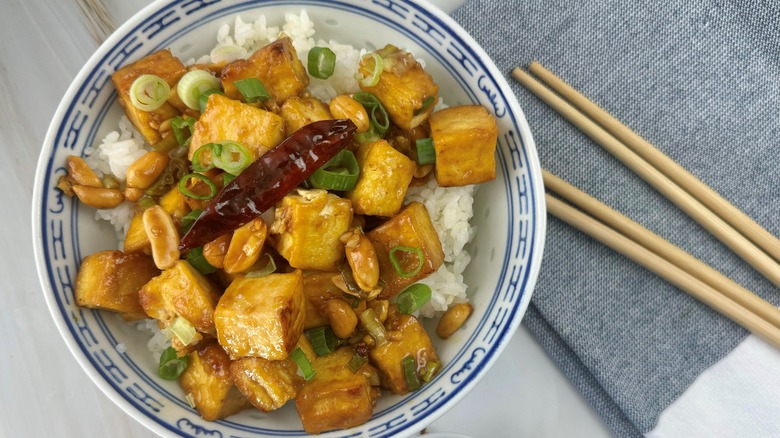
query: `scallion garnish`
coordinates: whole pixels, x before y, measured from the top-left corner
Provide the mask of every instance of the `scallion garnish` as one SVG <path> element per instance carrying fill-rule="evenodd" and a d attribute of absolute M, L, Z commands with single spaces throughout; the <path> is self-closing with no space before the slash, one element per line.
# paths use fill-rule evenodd
<path fill-rule="evenodd" d="M 391 248 L 388 255 L 392 265 L 399 276 L 407 278 L 417 275 L 422 269 L 424 262 L 424 257 L 421 249 L 414 247 L 396 246 Z M 403 253 L 412 254 L 416 256 L 418 262 L 412 270 L 406 271 L 401 265 L 400 260 L 396 257 L 396 253 L 400 251 Z"/>
<path fill-rule="evenodd" d="M 175 137 L 175 135 L 167 135 L 167 136 L 158 141 L 151 146 L 155 151 L 166 154 L 170 152 L 179 146 Z"/>
<path fill-rule="evenodd" d="M 171 124 L 176 141 L 180 145 L 188 144 L 192 134 L 194 131 L 194 127 L 195 119 L 190 117 L 177 116 L 172 119 Z"/>
<path fill-rule="evenodd" d="M 366 356 L 362 356 L 356 352 L 355 352 L 348 364 L 348 366 L 353 373 L 357 373 L 367 362 L 368 364 L 368 359 Z"/>
<path fill-rule="evenodd" d="M 239 143 L 234 141 L 223 141 L 219 143 L 219 160 L 215 161 L 214 165 L 220 168 L 229 174 L 236 175 L 240 174 L 252 161 L 252 156 L 246 147 Z"/>
<path fill-rule="evenodd" d="M 168 380 L 175 380 L 186 370 L 188 363 L 188 356 L 180 357 L 179 358 L 176 352 L 172 347 L 168 347 L 161 355 L 158 370 L 158 375 L 162 378 Z"/>
<path fill-rule="evenodd" d="M 193 326 L 184 317 L 178 316 L 170 327 L 170 330 L 177 339 L 185 346 L 189 345 L 195 338 L 197 332 Z"/>
<path fill-rule="evenodd" d="M 374 131 L 369 129 L 368 131 L 361 133 L 356 133 L 353 138 L 360 144 L 368 142 L 373 141 L 379 140 L 380 138 Z"/>
<path fill-rule="evenodd" d="M 250 77 L 233 82 L 233 84 L 241 94 L 245 102 L 252 103 L 259 101 L 265 101 L 271 98 L 263 84 L 256 78 Z"/>
<path fill-rule="evenodd" d="M 368 308 L 360 313 L 360 319 L 367 331 L 374 337 L 377 347 L 387 342 L 385 328 L 380 322 L 376 313 L 373 308 Z"/>
<path fill-rule="evenodd" d="M 417 283 L 410 286 L 398 295 L 396 301 L 400 313 L 407 314 L 411 314 L 428 302 L 431 298 L 431 289 L 428 285 Z"/>
<path fill-rule="evenodd" d="M 342 150 L 312 174 L 309 180 L 314 187 L 327 190 L 346 191 L 353 189 L 358 179 L 360 171 L 359 165 L 353 153 L 348 150 Z"/>
<path fill-rule="evenodd" d="M 193 199 L 202 200 L 207 200 L 213 198 L 216 194 L 218 190 L 215 183 L 213 182 L 207 177 L 201 174 L 195 173 L 191 173 L 183 176 L 178 184 L 178 188 L 181 193 Z M 199 195 L 188 188 L 187 185 L 190 179 L 197 179 L 204 183 L 209 189 L 209 193 L 205 195 Z"/>
<path fill-rule="evenodd" d="M 333 352 L 340 342 L 340 340 L 333 332 L 330 326 L 322 326 L 305 331 L 306 336 L 312 345 L 314 350 L 318 356 L 323 356 Z"/>
<path fill-rule="evenodd" d="M 263 277 L 271 274 L 276 271 L 277 267 L 273 258 L 269 253 L 264 254 L 268 259 L 268 261 L 264 267 L 260 269 L 253 271 L 248 272 L 245 276 L 247 278 L 252 278 Z"/>
<path fill-rule="evenodd" d="M 196 110 L 200 109 L 199 103 L 199 99 L 202 94 L 210 90 L 218 91 L 220 88 L 220 83 L 219 79 L 209 72 L 204 70 L 192 70 L 185 74 L 179 81 L 177 87 L 177 94 L 184 104 L 191 109 Z"/>
<path fill-rule="evenodd" d="M 151 196 L 145 195 L 138 200 L 136 204 L 137 210 L 144 211 L 149 208 L 154 207 L 152 206 L 157 205 L 155 201 Z"/>
<path fill-rule="evenodd" d="M 220 91 L 215 89 L 211 89 L 206 91 L 199 95 L 198 100 L 198 107 L 201 113 L 205 112 L 208 102 L 209 96 L 212 94 L 224 94 Z"/>
<path fill-rule="evenodd" d="M 182 234 L 186 234 L 192 226 L 193 224 L 199 217 L 202 214 L 203 210 L 199 209 L 195 209 L 182 217 L 181 222 Z"/>
<path fill-rule="evenodd" d="M 408 390 L 413 391 L 417 390 L 421 386 L 420 381 L 417 374 L 417 369 L 416 362 L 413 356 L 410 355 L 403 358 L 401 362 Z"/>
<path fill-rule="evenodd" d="M 316 373 L 307 357 L 300 347 L 298 347 L 289 355 L 297 365 L 303 374 L 304 379 L 308 381 L 316 375 Z"/>
<path fill-rule="evenodd" d="M 420 164 L 430 164 L 434 163 L 436 158 L 435 154 L 435 150 L 432 138 L 424 138 L 416 140 L 417 158 L 417 162 Z"/>
<path fill-rule="evenodd" d="M 384 69 L 384 63 L 382 57 L 378 54 L 374 52 L 364 56 L 370 56 L 374 62 L 373 61 L 373 66 L 368 75 L 364 77 L 361 77 L 360 73 L 356 73 L 356 78 L 362 86 L 367 87 L 372 87 L 376 85 L 379 81 L 382 73 Z"/>
<path fill-rule="evenodd" d="M 441 363 L 436 361 L 430 361 L 426 363 L 425 373 L 422 378 L 423 382 L 428 383 L 435 375 L 441 367 Z"/>
<path fill-rule="evenodd" d="M 308 71 L 311 76 L 321 79 L 327 79 L 334 73 L 336 61 L 336 55 L 331 49 L 324 47 L 313 47 L 308 54 Z"/>
<path fill-rule="evenodd" d="M 433 96 L 427 96 L 423 101 L 423 105 L 412 114 L 415 116 L 421 114 L 429 108 L 433 103 L 435 99 Z"/>
<path fill-rule="evenodd" d="M 203 254 L 203 247 L 199 246 L 194 248 L 189 251 L 185 258 L 193 267 L 202 274 L 207 275 L 212 273 L 216 271 L 217 269 L 209 263 L 206 259 Z"/>
<path fill-rule="evenodd" d="M 226 172 L 222 174 L 223 182 L 223 186 L 225 186 L 231 182 L 235 179 L 237 175 L 234 175 Z"/>
<path fill-rule="evenodd" d="M 370 93 L 360 91 L 354 94 L 353 98 L 363 105 L 370 117 L 371 129 L 380 138 L 384 137 L 390 125 L 389 117 L 384 107 L 377 97 Z"/>
<path fill-rule="evenodd" d="M 131 103 L 137 108 L 144 111 L 153 111 L 161 107 L 167 100 L 170 93 L 170 87 L 166 81 L 158 76 L 150 74 L 144 74 L 135 79 L 129 91 Z"/>
<path fill-rule="evenodd" d="M 216 143 L 208 143 L 198 148 L 193 154 L 192 163 L 193 170 L 197 172 L 205 172 L 214 168 L 216 165 L 221 153 L 221 146 Z"/>

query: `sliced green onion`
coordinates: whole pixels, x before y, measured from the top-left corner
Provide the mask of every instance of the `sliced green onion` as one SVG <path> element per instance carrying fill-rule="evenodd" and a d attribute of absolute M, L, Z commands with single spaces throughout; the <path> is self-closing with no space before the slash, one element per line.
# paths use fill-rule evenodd
<path fill-rule="evenodd" d="M 199 246 L 194 248 L 189 251 L 185 258 L 194 268 L 202 274 L 205 275 L 211 274 L 217 270 L 217 268 L 211 265 L 206 259 L 203 254 L 203 247 Z"/>
<path fill-rule="evenodd" d="M 209 96 L 212 94 L 223 94 L 221 91 L 214 89 L 208 90 L 202 93 L 198 98 L 198 107 L 201 113 L 205 112 L 208 102 Z"/>
<path fill-rule="evenodd" d="M 193 170 L 197 172 L 205 172 L 212 169 L 216 166 L 221 155 L 221 146 L 216 143 L 208 143 L 198 148 L 193 154 L 192 163 Z"/>
<path fill-rule="evenodd" d="M 428 383 L 434 377 L 441 367 L 441 363 L 436 361 L 427 361 L 425 372 L 422 378 L 423 382 Z"/>
<path fill-rule="evenodd" d="M 196 409 L 196 406 L 194 396 L 192 393 L 187 393 L 185 396 L 185 400 L 187 401 L 189 406 L 193 409 Z"/>
<path fill-rule="evenodd" d="M 351 359 L 348 364 L 348 366 L 353 373 L 357 373 L 369 360 L 366 356 L 362 356 L 356 352 Z"/>
<path fill-rule="evenodd" d="M 333 75 L 335 69 L 336 59 L 336 55 L 331 49 L 324 47 L 313 47 L 308 55 L 308 71 L 311 76 L 321 79 L 326 79 Z"/>
<path fill-rule="evenodd" d="M 411 314 L 428 302 L 431 298 L 431 289 L 428 285 L 417 283 L 410 286 L 398 295 L 396 302 L 400 313 L 407 314 Z"/>
<path fill-rule="evenodd" d="M 373 141 L 379 140 L 380 138 L 373 130 L 369 130 L 362 133 L 356 133 L 353 138 L 360 144 Z"/>
<path fill-rule="evenodd" d="M 253 271 L 248 272 L 245 276 L 247 278 L 252 278 L 263 277 L 271 274 L 276 271 L 277 267 L 273 258 L 269 253 L 264 254 L 268 259 L 268 261 L 264 267 L 260 269 Z"/>
<path fill-rule="evenodd" d="M 390 125 L 389 117 L 384 107 L 377 97 L 373 94 L 361 91 L 354 94 L 353 98 L 363 105 L 370 117 L 371 130 L 375 132 L 380 138 L 384 136 Z"/>
<path fill-rule="evenodd" d="M 429 108 L 433 103 L 435 99 L 433 96 L 429 96 L 423 100 L 423 105 L 412 114 L 415 116 L 421 114 Z"/>
<path fill-rule="evenodd" d="M 289 355 L 296 363 L 299 368 L 303 374 L 305 380 L 308 381 L 316 375 L 316 373 L 312 366 L 310 362 L 303 352 L 299 346 Z"/>
<path fill-rule="evenodd" d="M 424 258 L 422 250 L 420 248 L 416 248 L 401 246 L 395 246 L 389 250 L 389 258 L 397 274 L 402 277 L 408 278 L 417 275 L 422 269 L 424 262 Z M 418 260 L 416 267 L 410 271 L 405 271 L 398 260 L 395 255 L 399 251 L 416 255 Z"/>
<path fill-rule="evenodd" d="M 340 342 L 340 340 L 333 332 L 330 326 L 322 326 L 305 331 L 305 335 L 309 340 L 314 350 L 318 356 L 323 356 L 333 352 Z"/>
<path fill-rule="evenodd" d="M 129 91 L 131 103 L 138 109 L 145 111 L 153 111 L 161 107 L 168 99 L 170 92 L 170 87 L 166 81 L 159 76 L 148 74 L 144 74 L 135 79 Z"/>
<path fill-rule="evenodd" d="M 152 206 L 157 205 L 155 201 L 151 196 L 145 195 L 144 195 L 137 201 L 136 206 L 140 211 L 144 211 L 149 208 L 154 207 Z"/>
<path fill-rule="evenodd" d="M 182 233 L 187 233 L 194 223 L 204 211 L 201 209 L 195 209 L 190 212 L 181 218 L 181 223 Z"/>
<path fill-rule="evenodd" d="M 176 140 L 175 135 L 168 135 L 152 145 L 152 147 L 155 151 L 163 153 L 168 153 L 179 145 Z"/>
<path fill-rule="evenodd" d="M 235 179 L 237 175 L 234 175 L 226 172 L 222 174 L 223 182 L 223 186 L 225 186 L 227 185 Z"/>
<path fill-rule="evenodd" d="M 368 308 L 360 314 L 360 319 L 367 331 L 375 338 L 377 347 L 387 342 L 385 329 L 380 322 L 376 313 L 373 308 Z"/>
<path fill-rule="evenodd" d="M 417 375 L 417 368 L 414 357 L 410 355 L 403 358 L 401 363 L 404 373 L 408 391 L 414 391 L 420 388 L 421 384 L 419 379 Z"/>
<path fill-rule="evenodd" d="M 241 173 L 245 168 L 251 164 L 252 160 L 252 156 L 246 147 L 239 143 L 234 141 L 223 141 L 218 144 L 221 146 L 218 161 L 213 164 L 230 174 L 237 175 Z"/>
<path fill-rule="evenodd" d="M 316 188 L 329 190 L 344 191 L 352 190 L 355 186 L 359 176 L 360 170 L 359 165 L 353 153 L 348 150 L 342 150 L 312 174 L 310 178 L 311 184 Z"/>
<path fill-rule="evenodd" d="M 417 162 L 420 164 L 430 164 L 435 163 L 436 156 L 432 138 L 424 138 L 416 140 L 417 158 Z"/>
<path fill-rule="evenodd" d="M 356 78 L 362 86 L 367 87 L 372 87 L 376 85 L 379 81 L 382 73 L 384 69 L 384 65 L 382 57 L 376 53 L 370 53 L 365 56 L 371 56 L 374 62 L 374 65 L 368 76 L 362 77 L 361 78 L 360 73 L 356 74 Z"/>
<path fill-rule="evenodd" d="M 185 117 L 177 116 L 172 119 L 171 124 L 176 141 L 180 145 L 188 144 L 192 134 L 194 133 L 194 128 L 195 118 Z"/>
<path fill-rule="evenodd" d="M 197 173 L 189 173 L 191 174 L 184 175 L 179 182 L 178 188 L 181 193 L 193 199 L 202 200 L 207 200 L 213 198 L 216 194 L 218 190 L 215 183 L 205 176 Z M 210 191 L 208 195 L 198 195 L 185 186 L 192 177 L 205 183 L 209 187 Z"/>
<path fill-rule="evenodd" d="M 265 101 L 270 99 L 270 95 L 259 79 L 251 77 L 232 82 L 233 84 L 241 94 L 245 102 L 252 103 L 259 101 Z"/>
<path fill-rule="evenodd" d="M 184 346 L 191 344 L 197 334 L 197 332 L 190 322 L 184 318 L 180 316 L 178 316 L 170 327 L 170 330 Z"/>
<path fill-rule="evenodd" d="M 192 70 L 185 74 L 179 81 L 177 87 L 177 94 L 184 104 L 191 109 L 195 110 L 199 110 L 199 97 L 204 93 L 210 90 L 220 90 L 220 80 L 208 71 L 204 70 Z"/>
<path fill-rule="evenodd" d="M 180 358 L 172 347 L 168 347 L 161 355 L 158 370 L 158 375 L 162 378 L 168 380 L 175 380 L 186 370 L 188 363 L 188 357 L 186 356 Z"/>

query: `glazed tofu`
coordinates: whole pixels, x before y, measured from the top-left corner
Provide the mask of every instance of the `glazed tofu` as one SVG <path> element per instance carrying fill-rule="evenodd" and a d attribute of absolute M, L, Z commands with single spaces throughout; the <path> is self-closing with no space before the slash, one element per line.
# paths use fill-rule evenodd
<path fill-rule="evenodd" d="M 231 362 L 227 354 L 218 343 L 212 340 L 190 354 L 188 366 L 179 378 L 179 382 L 185 393 L 191 396 L 197 410 L 204 419 L 211 421 L 225 418 L 252 406 L 245 396 L 241 393 L 234 383 L 231 374 Z"/>
<path fill-rule="evenodd" d="M 194 126 L 194 132 L 191 138 L 189 157 L 191 161 L 195 151 L 205 144 L 227 140 L 235 141 L 244 145 L 253 155 L 253 159 L 259 157 L 282 141 L 285 137 L 285 128 L 283 118 L 273 113 L 215 93 L 209 96 L 206 109 Z"/>
<path fill-rule="evenodd" d="M 329 355 L 317 357 L 312 363 L 316 375 L 302 387 L 295 399 L 296 407 L 306 433 L 315 434 L 336 429 L 344 429 L 362 424 L 369 420 L 373 413 L 373 407 L 379 394 L 378 388 L 371 387 L 369 375 L 376 372 L 368 363 L 355 374 L 347 366 L 354 353 L 351 347 L 341 347 Z"/>
<path fill-rule="evenodd" d="M 136 213 L 132 218 L 128 226 L 128 230 L 125 236 L 123 250 L 128 253 L 133 253 L 140 252 L 146 254 L 151 254 L 151 244 L 143 224 L 142 214 Z M 159 204 L 164 210 L 170 214 L 174 222 L 177 226 L 181 224 L 181 218 L 191 211 L 187 203 L 186 197 L 175 186 L 159 199 Z"/>
<path fill-rule="evenodd" d="M 305 298 L 305 310 L 304 329 L 308 329 L 328 325 L 330 321 L 320 311 L 330 299 L 342 296 L 342 291 L 336 287 L 332 281 L 333 276 L 338 274 L 333 273 L 312 271 L 304 275 L 303 282 L 304 282 L 303 291 Z"/>
<path fill-rule="evenodd" d="M 403 130 L 408 131 L 422 124 L 428 117 L 438 100 L 438 87 L 434 82 L 432 78 L 415 59 L 412 55 L 395 47 L 389 45 L 378 51 L 385 60 L 385 68 L 375 86 L 367 87 L 361 84 L 360 89 L 375 95 L 383 105 L 393 123 Z M 374 63 L 372 57 L 367 56 L 362 59 L 359 66 L 359 72 L 364 77 L 370 76 Z M 388 68 L 389 62 L 396 66 Z"/>
<path fill-rule="evenodd" d="M 444 255 L 439 238 L 432 224 L 427 210 L 424 205 L 418 202 L 411 202 L 400 213 L 366 234 L 375 247 L 380 268 L 380 279 L 386 284 L 379 296 L 380 299 L 389 299 L 408 286 L 429 275 L 436 271 L 443 263 Z M 397 246 L 420 249 L 422 253 L 423 264 L 418 274 L 407 277 L 400 276 L 390 261 L 390 251 Z M 404 272 L 414 272 L 419 265 L 419 257 L 414 253 L 399 250 L 394 253 L 394 257 Z"/>
<path fill-rule="evenodd" d="M 293 96 L 286 100 L 282 106 L 280 114 L 285 122 L 287 136 L 291 135 L 302 127 L 314 122 L 322 120 L 327 120 L 332 118 L 327 104 L 313 97 L 302 98 L 302 97 Z"/>
<path fill-rule="evenodd" d="M 235 360 L 230 367 L 231 374 L 236 385 L 248 400 L 258 409 L 265 412 L 269 412 L 280 408 L 289 401 L 293 399 L 304 384 L 304 378 L 297 374 L 298 368 L 295 362 L 291 359 L 277 360 L 272 361 L 261 358 L 249 357 Z"/>
<path fill-rule="evenodd" d="M 120 313 L 126 320 L 134 320 L 146 318 L 144 310 L 139 301 L 139 291 L 144 284 L 160 273 L 151 258 L 142 254 L 126 254 L 120 251 L 109 250 L 94 253 L 84 258 L 79 269 L 75 285 L 75 295 L 76 303 L 80 306 L 96 309 L 108 310 Z"/>
<path fill-rule="evenodd" d="M 327 271 L 335 271 L 337 262 L 344 258 L 344 244 L 338 239 L 349 227 L 352 221 L 353 212 L 350 201 L 323 190 L 298 190 L 298 192 L 289 194 L 278 203 L 275 212 L 275 220 L 269 230 L 276 236 L 274 246 L 281 256 L 294 268 Z"/>
<path fill-rule="evenodd" d="M 416 167 L 415 163 L 406 156 L 395 149 L 385 140 L 363 143 L 359 148 L 356 155 L 361 170 L 360 175 L 354 189 L 346 194 L 347 198 L 351 200 L 354 212 L 358 214 L 387 217 L 395 215 L 400 210 L 408 188 L 414 174 Z"/>
<path fill-rule="evenodd" d="M 439 186 L 461 186 L 489 181 L 495 178 L 496 170 L 495 153 L 498 131 L 494 117 L 482 106 L 471 105 L 452 107 L 433 113 L 430 118 L 431 135 L 436 155 L 435 174 Z"/>
<path fill-rule="evenodd" d="M 270 360 L 285 360 L 294 349 L 303 331 L 304 309 L 303 274 L 297 270 L 291 273 L 276 273 L 261 277 L 238 277 L 228 287 L 219 301 L 215 314 L 215 319 L 218 338 L 220 343 L 234 360 L 245 357 L 258 357 Z"/>
<path fill-rule="evenodd" d="M 169 326 L 178 317 L 182 317 L 200 333 L 209 334 L 215 334 L 214 317 L 214 312 L 219 296 L 219 291 L 210 281 L 195 269 L 186 260 L 178 260 L 173 267 L 167 269 L 144 285 L 139 294 L 141 304 L 148 316 L 157 320 L 165 327 Z"/>
<path fill-rule="evenodd" d="M 369 353 L 370 363 L 376 367 L 379 373 L 383 387 L 390 389 L 394 394 L 406 394 L 408 390 L 405 376 L 401 361 L 407 356 L 413 356 L 417 367 L 418 377 L 422 377 L 425 373 L 428 362 L 439 362 L 438 356 L 424 327 L 414 316 L 396 312 L 390 312 L 390 316 L 385 325 L 388 331 L 397 331 L 402 334 L 399 340 L 388 340 L 385 344 L 371 348 Z"/>
<path fill-rule="evenodd" d="M 256 78 L 261 82 L 270 96 L 270 103 L 280 106 L 289 98 L 298 94 L 306 88 L 309 81 L 307 73 L 297 54 L 290 38 L 282 37 L 258 50 L 248 58 L 235 61 L 225 66 L 222 71 L 221 78 L 225 95 L 233 99 L 241 100 L 242 96 L 233 83 L 238 80 L 249 78 Z"/>
<path fill-rule="evenodd" d="M 149 74 L 158 76 L 167 82 L 170 87 L 174 88 L 180 79 L 186 72 L 186 67 L 166 49 L 151 54 L 132 64 L 126 66 L 115 72 L 111 77 L 119 96 L 119 103 L 123 107 L 128 118 L 139 132 L 149 144 L 154 144 L 162 139 L 159 129 L 162 122 L 180 114 L 179 110 L 167 102 L 156 110 L 149 112 L 138 109 L 132 103 L 130 99 L 130 90 L 135 80 L 142 75 Z"/>
<path fill-rule="evenodd" d="M 191 210 L 186 201 L 187 197 L 179 190 L 177 185 L 174 185 L 168 192 L 159 199 L 159 205 L 170 214 L 172 218 L 177 225 L 181 225 L 181 219 L 191 211 Z"/>

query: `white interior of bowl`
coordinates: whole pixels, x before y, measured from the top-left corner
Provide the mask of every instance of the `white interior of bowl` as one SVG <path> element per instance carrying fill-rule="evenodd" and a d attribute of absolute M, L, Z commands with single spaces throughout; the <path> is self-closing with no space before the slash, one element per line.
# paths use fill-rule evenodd
<path fill-rule="evenodd" d="M 67 154 L 78 154 L 116 128 L 121 114 L 109 77 L 119 67 L 166 46 L 183 59 L 204 55 L 215 45 L 217 28 L 240 14 L 246 22 L 264 13 L 270 23 L 283 23 L 283 13 L 307 10 L 317 29 L 316 38 L 332 39 L 359 47 L 380 47 L 388 43 L 414 51 L 440 86 L 440 94 L 448 105 L 483 103 L 496 117 L 500 129 L 497 180 L 482 186 L 476 194 L 474 223 L 479 231 L 469 249 L 473 259 L 464 275 L 475 311 L 464 327 L 446 342 L 431 336 L 446 367 L 432 382 L 410 396 L 384 396 L 375 408 L 375 418 L 347 435 L 368 437 L 408 435 L 423 428 L 468 392 L 490 366 L 518 325 L 529 301 L 541 259 L 545 222 L 539 165 L 530 132 L 511 91 L 486 57 L 460 29 L 452 29 L 449 18 L 408 1 L 386 3 L 311 1 L 200 2 L 157 2 L 126 24 L 94 55 L 66 95 L 53 121 L 41 155 L 36 182 L 34 208 L 36 257 L 43 287 L 51 312 L 72 352 L 100 388 L 130 414 L 160 434 L 192 434 L 208 432 L 218 436 L 289 436 L 304 435 L 292 402 L 279 411 L 267 414 L 252 409 L 217 422 L 205 422 L 186 402 L 177 383 L 156 378 L 156 361 L 146 347 L 147 338 L 115 315 L 77 308 L 73 302 L 72 286 L 81 258 L 96 251 L 116 247 L 113 229 L 105 223 L 95 223 L 93 210 L 64 197 L 54 188 Z M 343 436 L 343 431 L 322 436 Z"/>

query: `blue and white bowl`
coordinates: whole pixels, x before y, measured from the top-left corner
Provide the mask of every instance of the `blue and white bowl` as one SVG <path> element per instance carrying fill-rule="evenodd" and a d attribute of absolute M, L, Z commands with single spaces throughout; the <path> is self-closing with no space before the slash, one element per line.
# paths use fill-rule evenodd
<path fill-rule="evenodd" d="M 55 187 L 68 154 L 79 154 L 116 128 L 121 113 L 110 77 L 114 70 L 165 47 L 184 59 L 209 53 L 218 28 L 239 15 L 247 21 L 265 13 L 269 23 L 283 22 L 284 13 L 306 10 L 316 25 L 318 38 L 332 39 L 359 47 L 380 47 L 387 43 L 407 48 L 426 61 L 426 68 L 440 86 L 441 95 L 449 106 L 474 103 L 485 105 L 496 117 L 499 129 L 497 179 L 480 188 L 474 205 L 477 234 L 469 248 L 473 258 L 464 275 L 475 311 L 462 330 L 445 342 L 432 336 L 446 367 L 430 384 L 406 396 L 383 395 L 370 422 L 351 430 L 326 433 L 322 436 L 378 437 L 411 435 L 425 427 L 464 397 L 488 371 L 517 328 L 529 302 L 541 261 L 545 229 L 544 197 L 539 162 L 528 125 L 512 91 L 487 55 L 454 21 L 422 0 L 348 1 L 314 0 L 160 0 L 145 8 L 113 34 L 88 61 L 66 93 L 49 128 L 38 164 L 33 207 L 35 251 L 39 275 L 50 312 L 72 353 L 99 388 L 128 413 L 159 435 L 242 437 L 255 436 L 305 436 L 292 403 L 268 415 L 252 409 L 213 423 L 204 420 L 189 406 L 178 384 L 156 377 L 157 364 L 147 348 L 147 336 L 112 314 L 80 308 L 74 304 L 73 286 L 81 258 L 96 251 L 116 247 L 113 228 L 95 222 L 93 210 L 65 197 Z"/>

